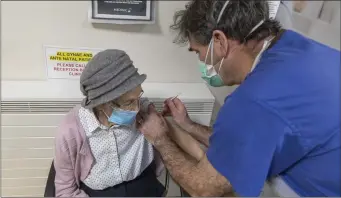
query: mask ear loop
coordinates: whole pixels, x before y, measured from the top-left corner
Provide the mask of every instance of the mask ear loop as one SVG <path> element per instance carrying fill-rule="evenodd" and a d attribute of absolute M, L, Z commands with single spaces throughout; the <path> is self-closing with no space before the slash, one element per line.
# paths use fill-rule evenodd
<path fill-rule="evenodd" d="M 262 20 L 255 26 L 254 26 L 244 39 L 244 41 L 242 42 L 246 43 L 246 38 L 249 36 L 258 28 L 266 21 L 264 19 Z"/>
<path fill-rule="evenodd" d="M 217 26 L 218 25 L 223 14 L 229 2 L 229 0 L 227 0 L 224 4 L 218 16 L 217 22 Z M 212 44 L 211 55 L 211 62 L 213 67 L 214 67 L 213 62 L 213 54 L 214 46 L 213 37 L 211 40 Z M 222 67 L 222 65 L 224 58 L 222 58 L 222 59 L 219 66 L 217 74 L 219 75 L 221 67 Z"/>
<path fill-rule="evenodd" d="M 213 56 L 214 44 L 213 43 L 215 42 L 212 42 L 211 58 L 211 60 L 213 68 L 214 70 L 213 60 Z M 219 76 L 220 74 L 219 75 L 222 65 L 222 64 L 225 58 L 223 57 L 220 62 L 220 64 L 218 70 L 216 72 Z"/>
<path fill-rule="evenodd" d="M 211 39 L 212 42 L 211 47 L 211 64 L 214 68 L 214 64 L 215 65 L 213 61 L 213 57 L 214 53 L 213 54 L 214 48 L 214 41 L 212 37 L 212 41 Z"/>
<path fill-rule="evenodd" d="M 220 69 L 221 69 L 224 58 L 223 58 L 220 63 L 220 65 L 217 73 L 219 74 L 220 73 Z"/>
<path fill-rule="evenodd" d="M 99 110 L 102 111 L 104 113 L 108 120 L 109 120 L 109 119 L 110 117 L 106 114 L 104 110 Z M 113 125 L 114 127 L 114 123 L 112 123 L 109 121 L 109 128 L 108 129 L 112 127 Z"/>
<path fill-rule="evenodd" d="M 229 2 L 229 0 L 227 0 L 224 4 L 220 12 L 217 20 L 217 24 L 218 24 L 227 6 Z M 208 49 L 211 50 L 211 65 L 214 66 L 213 59 L 213 47 L 214 49 L 213 42 L 214 44 L 213 37 L 210 42 L 209 47 Z M 209 51 L 207 51 L 205 59 L 205 63 L 207 66 L 207 59 Z"/>
<path fill-rule="evenodd" d="M 204 59 L 205 63 L 206 67 L 207 65 L 207 60 L 210 49 L 212 51 L 211 47 L 212 43 L 212 39 L 213 40 L 212 38 L 209 44 L 208 49 L 206 53 L 205 60 Z"/>
<path fill-rule="evenodd" d="M 222 8 L 217 20 L 217 24 L 218 24 L 227 6 L 229 2 L 229 1 L 230 0 L 226 1 Z"/>
<path fill-rule="evenodd" d="M 104 110 L 101 110 L 105 115 L 109 120 L 109 117 L 105 112 Z"/>

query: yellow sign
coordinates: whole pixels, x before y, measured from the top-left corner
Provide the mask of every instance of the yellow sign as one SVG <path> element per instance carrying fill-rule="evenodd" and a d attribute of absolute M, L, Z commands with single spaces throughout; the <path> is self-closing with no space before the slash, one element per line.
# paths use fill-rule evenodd
<path fill-rule="evenodd" d="M 53 55 L 49 57 L 50 60 L 59 61 L 65 61 L 70 62 L 68 61 L 84 62 L 88 62 L 92 57 L 93 56 L 91 52 L 90 53 L 82 52 L 70 52 L 58 51 L 55 56 Z"/>
<path fill-rule="evenodd" d="M 92 49 L 88 48 L 86 49 L 82 48 L 76 49 L 68 48 L 46 47 L 45 52 L 46 65 L 48 72 L 48 77 L 51 78 L 75 79 L 79 79 L 79 78 L 86 65 L 88 61 L 90 61 L 92 57 L 102 50 L 98 49 Z"/>

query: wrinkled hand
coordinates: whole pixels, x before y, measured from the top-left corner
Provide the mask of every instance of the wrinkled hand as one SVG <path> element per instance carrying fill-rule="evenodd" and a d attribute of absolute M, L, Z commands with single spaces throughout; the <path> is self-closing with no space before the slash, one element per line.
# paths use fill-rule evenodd
<path fill-rule="evenodd" d="M 137 116 L 137 128 L 145 137 L 149 142 L 155 146 L 160 140 L 166 136 L 169 129 L 167 123 L 160 113 L 159 114 L 152 103 L 148 107 L 148 112 L 140 112 Z"/>
<path fill-rule="evenodd" d="M 187 126 L 191 125 L 192 122 L 188 115 L 187 109 L 181 100 L 177 98 L 174 98 L 172 101 L 172 98 L 168 98 L 168 99 L 164 101 L 164 108 L 162 112 L 162 115 L 165 116 L 172 116 L 175 123 L 179 125 L 181 128 L 186 129 Z"/>

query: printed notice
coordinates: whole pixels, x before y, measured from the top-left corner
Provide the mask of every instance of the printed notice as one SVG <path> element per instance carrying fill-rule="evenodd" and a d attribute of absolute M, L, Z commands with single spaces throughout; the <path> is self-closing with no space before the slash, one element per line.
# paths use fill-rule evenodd
<path fill-rule="evenodd" d="M 276 16 L 279 8 L 280 2 L 279 0 L 275 1 L 268 1 L 269 9 L 269 17 L 270 19 L 274 19 Z"/>
<path fill-rule="evenodd" d="M 152 21 L 152 4 L 150 0 L 109 0 L 111 1 L 105 0 L 92 0 L 92 18 L 95 19 L 118 20 L 122 20 L 145 21 Z"/>
<path fill-rule="evenodd" d="M 45 59 L 48 76 L 49 79 L 79 79 L 79 78 L 87 63 L 92 57 L 102 50 L 101 49 L 71 48 L 67 48 L 51 47 L 47 46 L 45 49 Z"/>

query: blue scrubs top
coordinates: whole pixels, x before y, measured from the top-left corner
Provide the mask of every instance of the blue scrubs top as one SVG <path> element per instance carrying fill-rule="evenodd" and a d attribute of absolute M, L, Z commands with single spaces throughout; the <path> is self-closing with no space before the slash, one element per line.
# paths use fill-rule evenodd
<path fill-rule="evenodd" d="M 340 174 L 340 156 L 340 108 L 340 52 L 305 37 L 297 33 L 288 30 L 282 34 L 281 38 L 270 48 L 265 52 L 256 68 L 232 94 L 227 97 L 216 121 L 207 154 L 208 159 L 217 170 L 230 181 L 236 193 L 241 196 L 259 196 L 266 180 L 272 177 L 279 176 L 300 196 L 340 196 Z"/>

